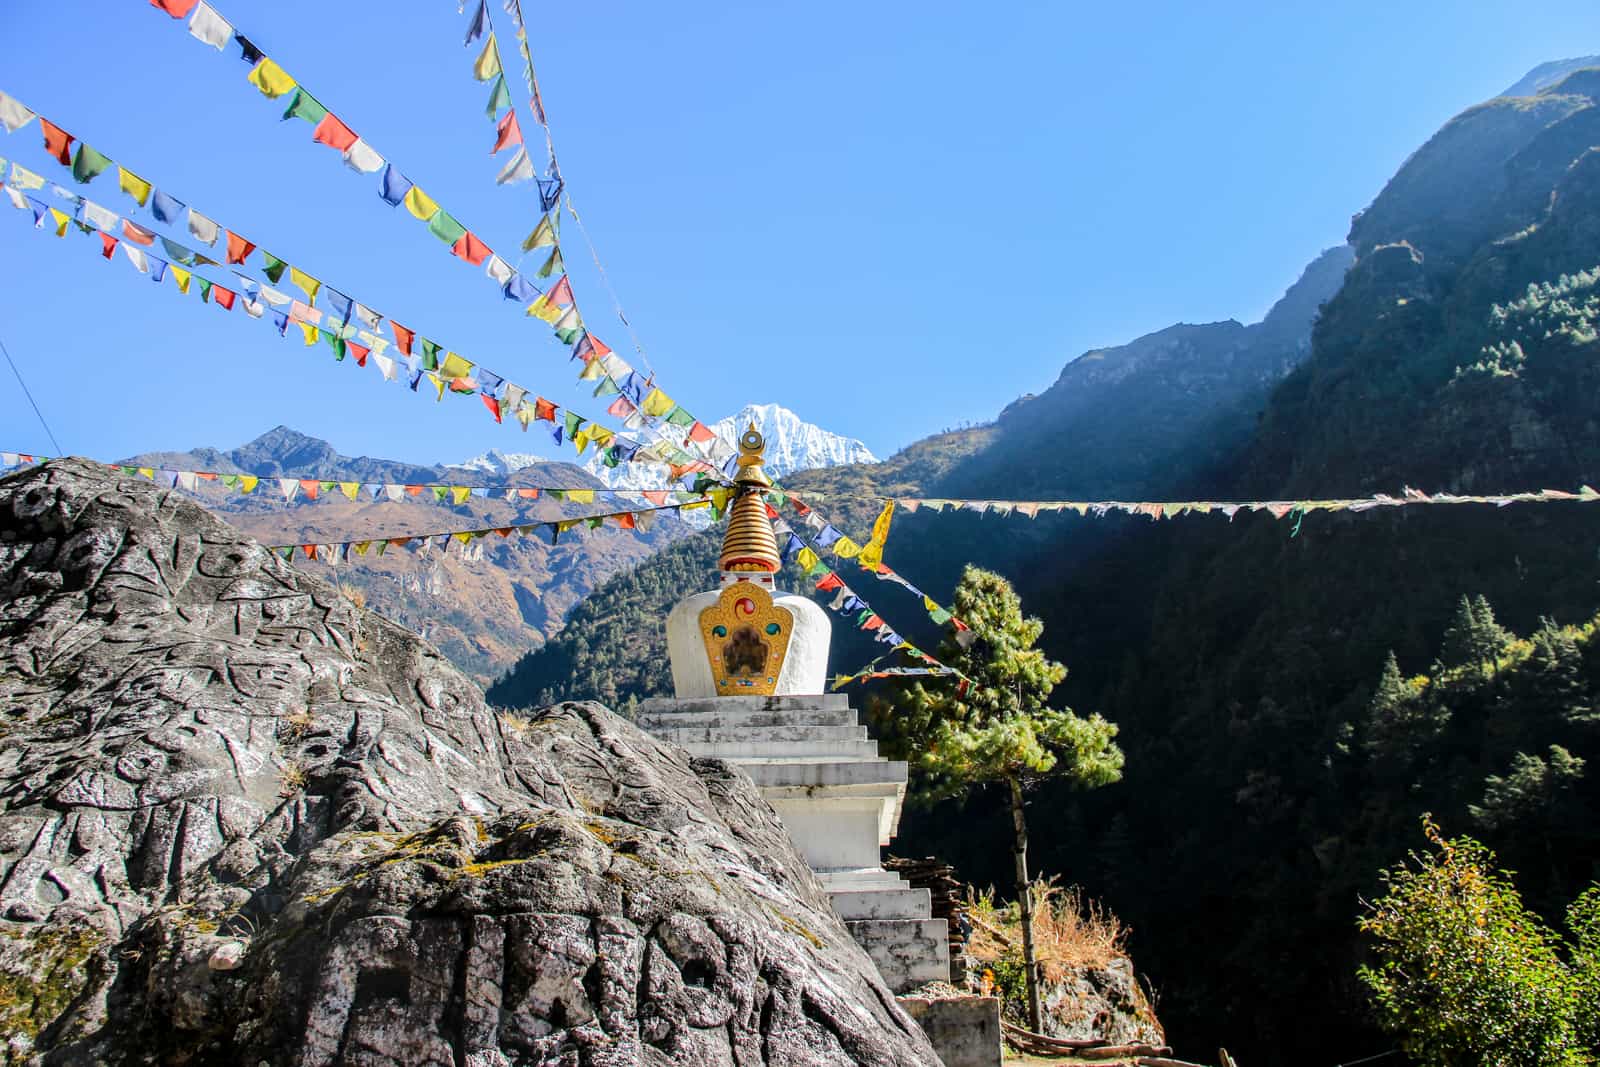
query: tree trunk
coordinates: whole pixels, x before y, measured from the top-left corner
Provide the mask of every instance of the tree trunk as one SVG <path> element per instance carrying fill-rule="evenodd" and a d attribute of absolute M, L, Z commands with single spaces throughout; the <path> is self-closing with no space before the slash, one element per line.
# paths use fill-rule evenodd
<path fill-rule="evenodd" d="M 1033 931 L 1033 905 L 1027 863 L 1027 837 L 1021 783 L 1018 777 L 1013 776 L 1008 779 L 1011 795 L 1011 808 L 1014 832 L 1014 852 L 1023 942 L 1024 972 L 1028 1006 L 1029 1029 L 1035 1033 L 1043 1033 L 1041 997 Z"/>

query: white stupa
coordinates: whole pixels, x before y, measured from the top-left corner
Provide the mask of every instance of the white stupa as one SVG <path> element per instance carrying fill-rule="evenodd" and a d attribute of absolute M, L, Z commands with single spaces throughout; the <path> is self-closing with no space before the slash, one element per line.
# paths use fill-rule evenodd
<path fill-rule="evenodd" d="M 831 623 L 824 610 L 808 598 L 776 590 L 775 575 L 782 563 L 764 497 L 771 484 L 762 470 L 763 438 L 752 426 L 740 438 L 741 455 L 720 558 L 718 588 L 689 596 L 674 607 L 666 623 L 675 697 L 644 700 L 639 710 L 640 726 L 697 754 L 725 759 L 745 769 L 783 820 L 857 941 L 867 949 L 888 985 L 898 993 L 930 981 L 950 979 L 946 922 L 930 918 L 930 895 L 882 868 L 880 851 L 895 834 L 906 787 L 906 763 L 883 759 L 843 695 L 825 693 Z"/>

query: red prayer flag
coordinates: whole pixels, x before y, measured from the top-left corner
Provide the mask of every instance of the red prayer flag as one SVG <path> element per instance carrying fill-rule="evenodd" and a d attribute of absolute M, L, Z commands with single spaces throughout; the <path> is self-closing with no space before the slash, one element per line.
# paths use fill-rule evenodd
<path fill-rule="evenodd" d="M 40 116 L 39 121 L 43 134 L 45 151 L 64 166 L 71 166 L 71 155 L 70 146 L 75 138 Z"/>
<path fill-rule="evenodd" d="M 319 122 L 315 128 L 313 136 L 314 141 L 324 144 L 343 152 L 353 145 L 358 138 L 337 116 L 329 111 Z"/>
<path fill-rule="evenodd" d="M 666 491 L 658 490 L 648 490 L 642 491 L 642 495 L 651 503 L 657 506 L 664 505 L 666 500 Z"/>
<path fill-rule="evenodd" d="M 199 0 L 150 0 L 151 4 L 168 13 L 171 17 L 180 19 L 188 16 Z"/>
<path fill-rule="evenodd" d="M 769 520 L 777 520 L 780 516 L 776 509 L 769 503 L 763 503 Z"/>
<path fill-rule="evenodd" d="M 636 521 L 633 513 L 622 513 L 614 516 L 618 527 L 624 529 L 636 529 Z"/>
<path fill-rule="evenodd" d="M 575 302 L 571 286 L 567 276 L 563 275 L 560 279 L 551 289 L 547 295 L 547 301 L 552 304 L 569 304 Z M 601 346 L 596 342 L 597 351 Z"/>
<path fill-rule="evenodd" d="M 714 439 L 715 435 L 710 429 L 697 420 L 690 428 L 688 432 L 688 438 L 693 441 L 703 443 Z"/>
<path fill-rule="evenodd" d="M 140 245 L 147 246 L 152 246 L 156 235 L 151 231 L 135 224 L 124 218 L 121 229 L 123 238 Z"/>
<path fill-rule="evenodd" d="M 420 496 L 424 487 L 421 485 L 406 485 L 404 487 L 406 494 L 413 496 Z"/>
<path fill-rule="evenodd" d="M 588 358 L 603 358 L 612 353 L 612 349 L 597 337 L 589 333 L 587 336 L 591 346 L 590 354 Z M 564 276 L 562 282 L 566 281 Z"/>
<path fill-rule="evenodd" d="M 234 264 L 243 264 L 250 253 L 254 250 L 256 246 L 241 236 L 231 231 L 227 231 L 227 243 L 226 262 Z"/>
<path fill-rule="evenodd" d="M 347 341 L 346 344 L 348 352 L 354 355 L 356 364 L 360 367 L 364 367 L 371 348 L 363 346 L 352 341 Z"/>
<path fill-rule="evenodd" d="M 102 256 L 107 259 L 111 259 L 118 243 L 118 239 L 111 235 L 102 231 L 99 235 L 102 241 L 103 247 Z"/>
<path fill-rule="evenodd" d="M 511 109 L 497 124 L 498 137 L 490 154 L 496 154 L 510 145 L 523 145 L 523 138 L 515 109 Z"/>
<path fill-rule="evenodd" d="M 881 628 L 884 624 L 882 619 L 874 614 L 871 614 L 861 625 L 861 629 L 866 630 L 875 630 Z"/>
<path fill-rule="evenodd" d="M 390 318 L 389 322 L 398 346 L 402 353 L 408 356 L 412 354 L 412 344 L 415 335 L 413 331 L 404 327 Z"/>
<path fill-rule="evenodd" d="M 498 423 L 502 422 L 502 416 L 499 401 L 486 393 L 482 393 L 480 396 L 483 402 Z"/>
<path fill-rule="evenodd" d="M 843 587 L 843 582 L 836 573 L 831 572 L 816 583 L 816 590 L 824 592 L 833 591 Z"/>
<path fill-rule="evenodd" d="M 299 482 L 300 490 L 310 499 L 315 500 L 320 490 L 321 485 L 320 480 L 312 479 L 301 479 Z"/>
<path fill-rule="evenodd" d="M 313 560 L 317 560 L 317 546 L 314 544 L 306 544 L 300 546 L 303 555 L 307 558 Z"/>
<path fill-rule="evenodd" d="M 228 310 L 233 310 L 237 293 L 222 286 L 213 284 L 212 289 L 212 295 L 215 302 Z"/>
<path fill-rule="evenodd" d="M 617 418 L 626 418 L 632 414 L 635 408 L 631 401 L 624 396 L 619 395 L 607 408 L 608 413 Z"/>
<path fill-rule="evenodd" d="M 480 238 L 468 231 L 452 245 L 451 251 L 456 256 L 474 265 L 481 265 L 487 256 L 491 254 L 491 250 Z"/>
<path fill-rule="evenodd" d="M 534 488 L 519 488 L 517 491 L 519 497 L 523 499 L 537 499 L 541 490 Z"/>
<path fill-rule="evenodd" d="M 554 422 L 557 406 L 553 403 L 541 397 L 535 397 L 535 415 L 536 419 Z"/>

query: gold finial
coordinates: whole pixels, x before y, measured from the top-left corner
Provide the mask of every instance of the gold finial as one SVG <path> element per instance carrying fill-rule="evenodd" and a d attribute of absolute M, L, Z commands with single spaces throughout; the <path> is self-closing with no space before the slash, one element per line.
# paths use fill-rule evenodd
<path fill-rule="evenodd" d="M 736 484 L 770 487 L 772 483 L 762 469 L 764 447 L 765 443 L 764 438 L 752 422 L 739 439 L 741 454 L 737 461 L 739 471 L 735 478 Z"/>
<path fill-rule="evenodd" d="M 764 439 L 752 422 L 739 439 L 741 454 L 737 462 L 739 470 L 735 478 L 735 496 L 731 506 L 719 563 L 720 569 L 725 572 L 775 573 L 782 564 L 762 493 L 773 484 L 762 469 Z"/>

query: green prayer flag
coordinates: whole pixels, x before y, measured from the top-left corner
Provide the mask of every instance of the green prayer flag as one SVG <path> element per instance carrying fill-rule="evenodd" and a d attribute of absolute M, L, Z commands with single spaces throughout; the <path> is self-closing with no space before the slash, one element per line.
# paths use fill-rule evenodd
<path fill-rule="evenodd" d="M 346 354 L 346 343 L 342 337 L 323 328 L 320 332 L 324 339 L 335 352 L 336 361 L 342 361 Z"/>
<path fill-rule="evenodd" d="M 297 88 L 281 118 L 301 118 L 315 125 L 328 114 L 327 109 L 302 88 Z"/>
<path fill-rule="evenodd" d="M 585 420 L 571 412 L 568 411 L 564 413 L 565 421 L 565 429 L 566 435 L 569 440 L 573 438 L 581 425 Z"/>
<path fill-rule="evenodd" d="M 566 498 L 566 491 L 559 489 L 551 489 L 546 491 L 546 495 L 555 500 L 563 502 Z M 570 419 L 575 417 L 569 416 Z"/>
<path fill-rule="evenodd" d="M 667 415 L 666 420 L 669 424 L 681 427 L 691 427 L 696 420 L 693 415 L 676 404 Z"/>
<path fill-rule="evenodd" d="M 611 377 L 607 376 L 602 378 L 595 388 L 592 396 L 601 397 L 615 395 L 620 393 L 620 389 L 615 381 Z"/>
<path fill-rule="evenodd" d="M 198 287 L 200 296 L 203 302 L 209 302 L 209 296 L 213 283 L 203 278 L 196 277 L 195 282 Z"/>
<path fill-rule="evenodd" d="M 442 502 L 448 502 L 450 492 L 448 486 L 439 485 L 432 488 L 437 501 Z"/>
<path fill-rule="evenodd" d="M 423 368 L 430 371 L 436 371 L 439 366 L 438 354 L 441 346 L 437 343 L 428 339 L 419 337 L 417 342 L 422 351 Z"/>
<path fill-rule="evenodd" d="M 618 466 L 620 462 L 620 448 L 613 446 L 605 451 L 603 459 L 603 464 L 609 468 L 614 468 Z"/>
<path fill-rule="evenodd" d="M 79 183 L 87 183 L 111 166 L 112 161 L 85 143 L 81 143 L 72 164 L 72 174 Z"/>
<path fill-rule="evenodd" d="M 278 283 L 288 264 L 263 250 L 261 254 L 264 260 L 262 271 L 274 285 Z"/>
<path fill-rule="evenodd" d="M 587 524 L 590 529 L 600 529 L 603 525 L 603 517 L 597 516 L 586 520 Z"/>
<path fill-rule="evenodd" d="M 933 611 L 929 612 L 929 617 L 937 625 L 942 625 L 947 622 L 953 617 L 950 611 L 940 608 Z"/>
<path fill-rule="evenodd" d="M 491 95 L 486 110 L 486 115 L 491 119 L 495 119 L 500 108 L 507 108 L 513 106 L 503 74 L 496 75 L 492 88 Z"/>
<path fill-rule="evenodd" d="M 429 222 L 429 231 L 448 245 L 453 245 L 468 231 L 446 211 L 440 209 L 433 216 Z"/>
<path fill-rule="evenodd" d="M 564 261 L 558 244 L 536 274 L 539 278 L 547 278 L 559 271 L 564 273 Z"/>
<path fill-rule="evenodd" d="M 563 344 L 570 344 L 574 342 L 583 329 L 582 324 L 566 328 L 558 326 L 554 328 L 554 332 Z"/>

